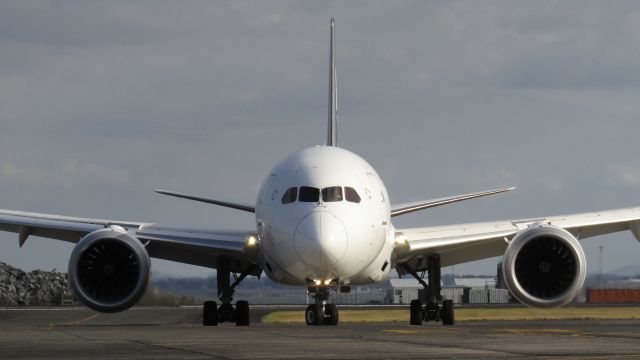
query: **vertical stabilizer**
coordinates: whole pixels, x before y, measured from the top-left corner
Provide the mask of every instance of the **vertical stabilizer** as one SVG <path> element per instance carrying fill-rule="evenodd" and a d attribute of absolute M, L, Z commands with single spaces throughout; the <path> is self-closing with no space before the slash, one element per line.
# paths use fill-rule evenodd
<path fill-rule="evenodd" d="M 328 123 L 326 143 L 327 146 L 337 146 L 337 127 L 338 123 L 337 102 L 337 85 L 335 61 L 335 45 L 334 24 L 334 20 L 332 17 L 330 25 L 330 70 L 329 91 L 328 114 Z"/>

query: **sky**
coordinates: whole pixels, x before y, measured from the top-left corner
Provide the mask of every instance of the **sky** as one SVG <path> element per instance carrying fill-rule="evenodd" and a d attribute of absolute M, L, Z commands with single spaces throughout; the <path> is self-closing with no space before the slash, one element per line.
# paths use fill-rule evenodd
<path fill-rule="evenodd" d="M 0 1 L 0 208 L 77 216 L 223 228 L 252 229 L 255 220 L 252 214 L 154 194 L 156 188 L 253 203 L 263 178 L 276 163 L 296 150 L 324 142 L 327 113 L 329 19 L 335 17 L 341 146 L 362 156 L 380 173 L 393 204 L 515 185 L 516 191 L 393 218 L 395 227 L 414 227 L 567 214 L 640 205 L 640 4 L 633 1 L 392 1 L 108 1 L 15 1 Z M 1 233 L 0 261 L 29 270 L 39 268 L 65 270 L 73 244 L 31 237 L 20 250 L 16 234 Z M 598 271 L 598 248 L 602 245 L 604 271 L 639 262 L 640 245 L 628 231 L 583 241 L 590 272 Z M 213 273 L 205 268 L 153 260 L 154 275 L 203 276 Z M 493 274 L 500 257 L 447 268 L 443 272 Z"/>

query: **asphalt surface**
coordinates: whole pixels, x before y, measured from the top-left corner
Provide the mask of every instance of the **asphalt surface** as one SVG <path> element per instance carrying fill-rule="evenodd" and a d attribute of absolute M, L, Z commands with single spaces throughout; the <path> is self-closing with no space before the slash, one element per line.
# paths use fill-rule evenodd
<path fill-rule="evenodd" d="M 619 358 L 640 359 L 640 320 L 608 321 L 557 321 L 461 322 L 449 327 L 431 323 L 416 327 L 401 323 L 343 323 L 335 327 L 309 327 L 303 324 L 262 324 L 255 321 L 274 308 L 252 308 L 253 322 L 250 327 L 239 327 L 226 323 L 216 327 L 201 327 L 200 308 L 136 308 L 117 314 L 101 314 L 82 308 L 58 309 L 0 309 L 0 358 L 17 359 L 40 358 L 64 358 L 111 359 L 116 358 L 161 359 L 359 359 L 486 358 L 510 357 L 515 358 Z"/>

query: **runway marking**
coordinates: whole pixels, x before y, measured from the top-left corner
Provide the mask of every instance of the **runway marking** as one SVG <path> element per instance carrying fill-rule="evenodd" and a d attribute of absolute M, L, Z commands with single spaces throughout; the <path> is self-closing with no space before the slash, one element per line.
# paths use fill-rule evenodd
<path fill-rule="evenodd" d="M 585 334 L 581 331 L 577 330 L 564 329 L 550 328 L 516 328 L 510 329 L 498 329 L 494 332 L 513 334 L 517 334 L 528 335 L 532 334 L 545 335 L 566 335 L 579 336 Z"/>
<path fill-rule="evenodd" d="M 467 329 L 454 328 L 448 327 L 449 328 L 427 327 L 413 327 L 415 328 L 397 329 L 399 328 L 391 329 L 383 329 L 379 330 L 380 332 L 387 333 L 402 335 L 417 334 L 438 333 L 449 332 L 447 333 L 456 332 L 466 332 L 469 330 Z"/>
<path fill-rule="evenodd" d="M 429 331 L 420 330 L 414 329 L 416 330 L 410 329 L 384 329 L 380 331 L 382 332 L 398 334 L 416 334 L 428 332 Z"/>
<path fill-rule="evenodd" d="M 397 334 L 417 334 L 428 333 L 441 332 L 441 329 L 419 328 L 416 328 L 412 329 L 384 329 L 380 330 L 381 332 Z"/>
<path fill-rule="evenodd" d="M 86 322 L 96 318 L 100 315 L 99 314 L 95 314 L 76 321 L 71 321 L 66 323 L 65 325 L 80 325 Z"/>
<path fill-rule="evenodd" d="M 63 326 L 67 326 L 80 325 L 86 322 L 96 318 L 100 315 L 98 314 L 94 314 L 92 315 L 87 317 L 79 320 L 74 321 L 70 321 L 64 324 Z M 53 323 L 49 323 L 48 326 L 51 329 L 55 328 L 58 324 Z"/>

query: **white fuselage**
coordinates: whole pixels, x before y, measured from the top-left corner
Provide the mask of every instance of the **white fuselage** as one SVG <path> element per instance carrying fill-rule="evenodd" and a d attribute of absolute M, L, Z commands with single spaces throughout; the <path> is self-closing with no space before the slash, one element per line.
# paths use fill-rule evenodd
<path fill-rule="evenodd" d="M 351 152 L 337 147 L 318 146 L 298 151 L 275 166 L 262 184 L 256 203 L 256 219 L 261 249 L 259 259 L 261 267 L 272 280 L 293 285 L 330 281 L 332 285 L 356 285 L 380 281 L 388 274 L 393 265 L 394 230 L 390 222 L 390 208 L 386 189 L 376 172 L 365 160 Z"/>

